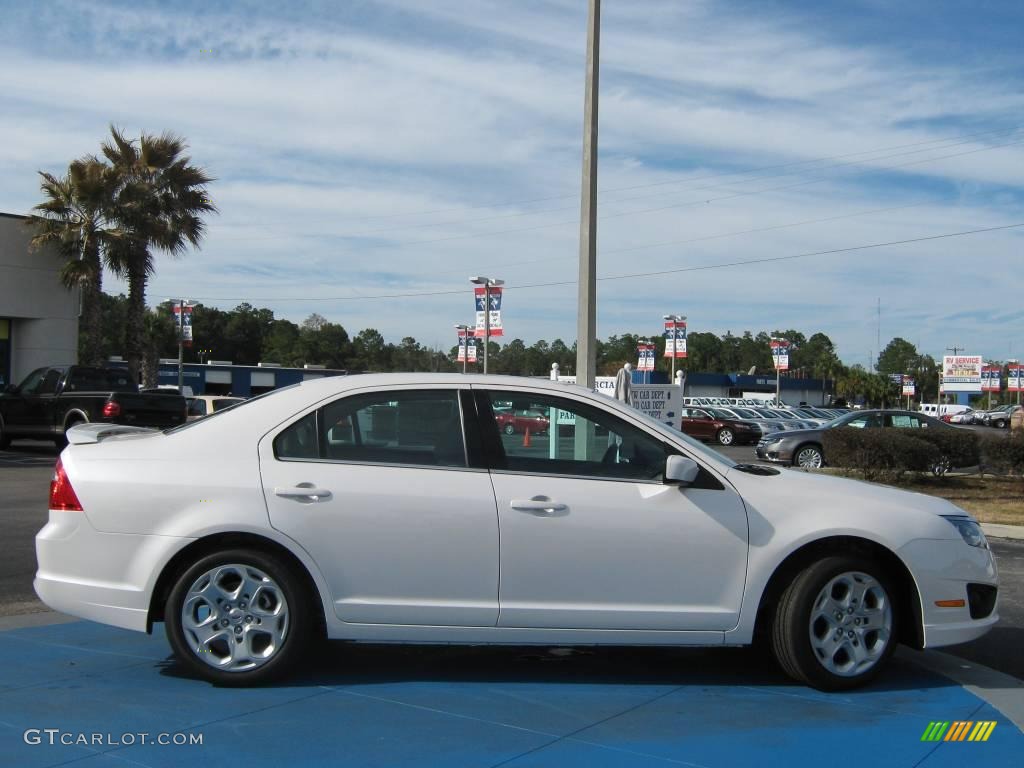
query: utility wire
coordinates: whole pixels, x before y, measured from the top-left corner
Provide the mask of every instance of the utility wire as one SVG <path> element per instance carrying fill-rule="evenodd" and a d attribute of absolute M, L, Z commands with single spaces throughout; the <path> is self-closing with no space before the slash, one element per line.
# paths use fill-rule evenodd
<path fill-rule="evenodd" d="M 769 257 L 646 272 L 598 277 L 598 281 L 621 280 L 724 268 L 782 261 L 851 252 L 937 240 L 1024 227 L 1024 222 L 1012 224 L 877 243 L 774 257 Z M 410 298 L 465 294 L 467 289 L 462 288 L 451 290 L 414 292 L 363 296 L 325 297 L 193 297 L 198 300 L 279 302 L 290 301 L 350 301 Z M 520 290 L 558 286 L 575 285 L 577 280 L 563 280 L 528 284 L 504 286 L 504 290 Z"/>

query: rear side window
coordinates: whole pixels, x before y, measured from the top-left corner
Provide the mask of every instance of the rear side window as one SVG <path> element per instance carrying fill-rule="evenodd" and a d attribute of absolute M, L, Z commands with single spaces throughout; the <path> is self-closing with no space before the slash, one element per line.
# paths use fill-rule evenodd
<path fill-rule="evenodd" d="M 467 460 L 457 391 L 429 390 L 381 392 L 349 396 L 330 403 L 287 428 L 275 439 L 275 455 L 281 459 L 302 459 L 317 458 L 321 460 L 450 467 L 467 467 Z M 314 431 L 312 453 L 306 437 L 311 423 Z"/>
<path fill-rule="evenodd" d="M 74 368 L 66 385 L 67 390 L 83 392 L 96 391 L 132 391 L 136 389 L 126 371 L 92 368 Z"/>
<path fill-rule="evenodd" d="M 205 416 L 207 412 L 207 408 L 206 401 L 199 399 L 195 399 L 190 402 L 189 407 L 189 415 L 196 416 Z"/>

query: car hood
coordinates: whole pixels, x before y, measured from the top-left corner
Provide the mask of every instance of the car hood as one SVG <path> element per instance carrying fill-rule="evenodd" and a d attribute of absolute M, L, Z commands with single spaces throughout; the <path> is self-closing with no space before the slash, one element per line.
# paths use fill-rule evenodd
<path fill-rule="evenodd" d="M 771 476 L 748 473 L 734 466 L 727 474 L 727 478 L 742 496 L 750 514 L 752 527 L 759 518 L 775 529 L 787 528 L 793 524 L 812 533 L 819 528 L 827 528 L 835 532 L 870 534 L 873 539 L 877 534 L 894 540 L 920 538 L 957 539 L 960 535 L 941 517 L 951 515 L 972 516 L 945 499 L 869 482 L 819 473 L 786 468 Z"/>

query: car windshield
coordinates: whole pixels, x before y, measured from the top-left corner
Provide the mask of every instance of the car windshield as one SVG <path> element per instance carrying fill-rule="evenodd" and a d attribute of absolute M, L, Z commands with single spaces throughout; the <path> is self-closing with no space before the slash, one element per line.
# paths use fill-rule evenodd
<path fill-rule="evenodd" d="M 843 414 L 823 425 L 823 428 L 833 428 L 842 426 L 864 414 L 864 411 L 852 411 Z"/>
<path fill-rule="evenodd" d="M 736 408 L 734 410 L 737 415 L 742 418 L 747 419 L 757 419 L 761 418 L 758 414 L 748 409 Z"/>
<path fill-rule="evenodd" d="M 713 409 L 708 409 L 715 418 L 722 419 L 733 419 L 737 418 L 737 415 L 729 409 L 723 408 L 711 408 Z"/>

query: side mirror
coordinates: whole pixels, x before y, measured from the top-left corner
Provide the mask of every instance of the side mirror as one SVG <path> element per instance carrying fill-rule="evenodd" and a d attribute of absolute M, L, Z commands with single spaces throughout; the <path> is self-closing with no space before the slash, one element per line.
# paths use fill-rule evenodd
<path fill-rule="evenodd" d="M 691 486 L 697 479 L 700 471 L 700 467 L 694 460 L 678 455 L 670 455 L 667 459 L 664 477 L 666 483 L 676 483 L 683 487 Z"/>

